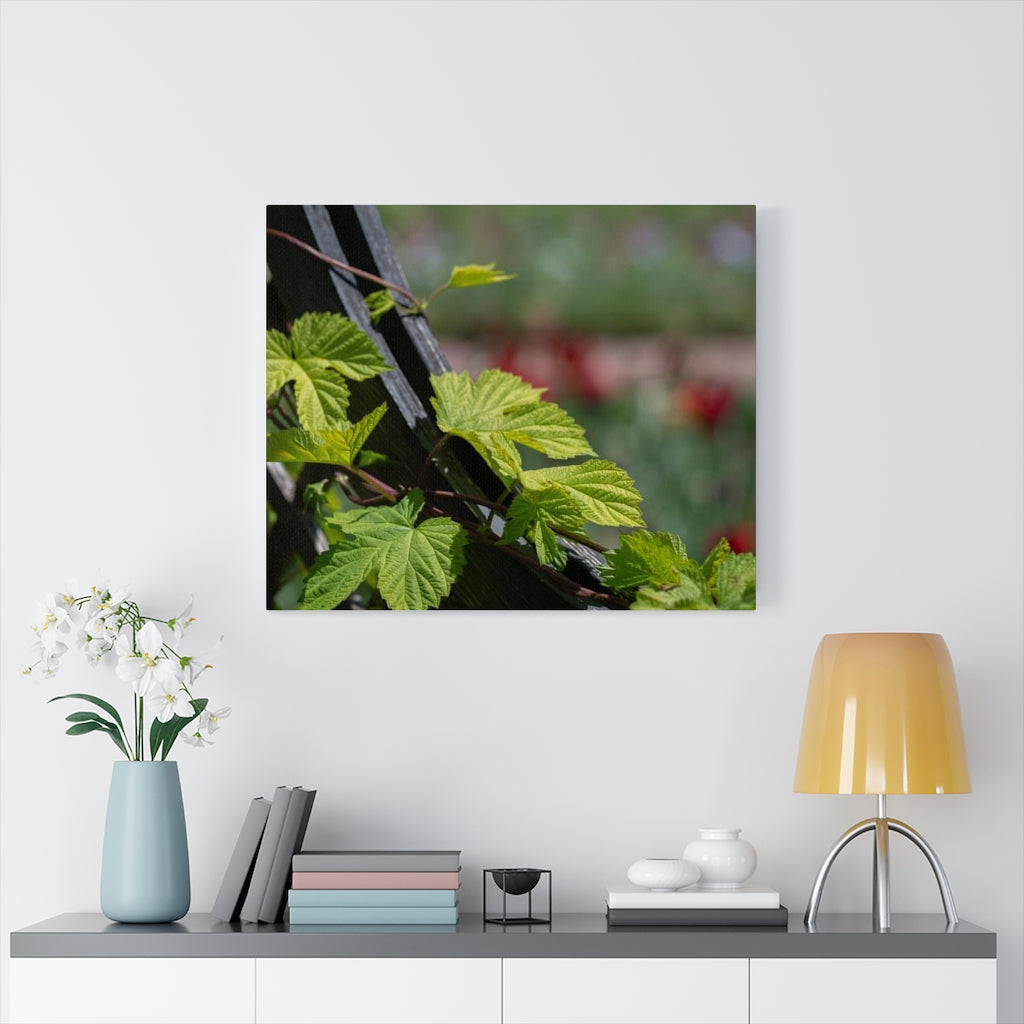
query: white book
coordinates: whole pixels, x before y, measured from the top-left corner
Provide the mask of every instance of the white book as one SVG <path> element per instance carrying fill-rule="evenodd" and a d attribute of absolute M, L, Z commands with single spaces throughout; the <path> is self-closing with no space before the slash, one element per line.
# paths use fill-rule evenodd
<path fill-rule="evenodd" d="M 744 886 L 734 889 L 721 889 L 701 888 L 699 884 L 675 891 L 654 891 L 626 883 L 607 887 L 609 909 L 638 908 L 660 909 L 681 908 L 719 909 L 735 908 L 740 909 L 766 908 L 773 909 L 780 907 L 780 895 L 777 890 L 760 886 Z"/>

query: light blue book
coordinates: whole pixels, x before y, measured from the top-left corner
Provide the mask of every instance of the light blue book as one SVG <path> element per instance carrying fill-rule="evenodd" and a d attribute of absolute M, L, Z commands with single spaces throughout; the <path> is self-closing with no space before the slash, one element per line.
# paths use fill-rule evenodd
<path fill-rule="evenodd" d="M 344 907 L 315 906 L 311 907 L 291 907 L 289 913 L 289 925 L 349 924 L 354 925 L 453 925 L 457 923 L 457 907 Z"/>
<path fill-rule="evenodd" d="M 338 889 L 290 889 L 288 896 L 288 907 L 454 907 L 456 903 L 456 889 L 423 890 L 404 890 L 372 889 L 360 890 Z"/>

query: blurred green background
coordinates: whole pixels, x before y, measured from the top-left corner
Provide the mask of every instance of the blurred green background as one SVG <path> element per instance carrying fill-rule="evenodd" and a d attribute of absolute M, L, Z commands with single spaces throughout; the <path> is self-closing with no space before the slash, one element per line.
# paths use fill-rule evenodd
<path fill-rule="evenodd" d="M 431 305 L 427 316 L 454 369 L 473 373 L 494 365 L 549 389 L 546 397 L 567 409 L 584 427 L 597 454 L 623 466 L 637 482 L 648 527 L 679 533 L 693 556 L 702 557 L 721 535 L 738 551 L 755 551 L 755 207 L 743 206 L 379 206 L 382 219 L 414 293 L 423 297 L 445 281 L 454 265 L 492 262 L 517 278 L 491 286 L 446 292 Z M 595 539 L 614 543 L 614 536 L 592 530 Z"/>

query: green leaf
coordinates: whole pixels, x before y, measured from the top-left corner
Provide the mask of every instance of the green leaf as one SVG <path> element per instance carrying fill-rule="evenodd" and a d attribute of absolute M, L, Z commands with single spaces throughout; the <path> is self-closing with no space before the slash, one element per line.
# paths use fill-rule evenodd
<path fill-rule="evenodd" d="M 472 287 L 497 283 L 513 279 L 516 275 L 496 270 L 494 262 L 484 265 L 469 265 L 457 266 L 453 268 L 447 285 L 450 288 L 459 288 Z"/>
<path fill-rule="evenodd" d="M 90 711 L 82 711 L 80 712 L 75 712 L 66 716 L 66 721 L 71 722 L 77 722 L 94 721 L 114 728 L 114 724 L 101 717 L 98 713 Z"/>
<path fill-rule="evenodd" d="M 717 603 L 720 608 L 731 610 L 750 610 L 756 608 L 756 559 L 752 553 L 729 553 L 723 561 L 718 571 L 717 582 Z"/>
<path fill-rule="evenodd" d="M 719 540 L 706 557 L 702 565 L 702 574 L 714 593 L 716 588 L 719 569 L 722 563 L 731 550 L 728 540 L 724 537 Z"/>
<path fill-rule="evenodd" d="M 592 459 L 576 465 L 547 467 L 523 472 L 521 476 L 523 485 L 527 492 L 555 483 L 568 492 L 583 509 L 587 521 L 606 526 L 644 526 L 644 521 L 639 510 L 641 497 L 633 481 L 624 470 L 607 460 Z"/>
<path fill-rule="evenodd" d="M 648 584 L 658 587 L 667 588 L 678 584 L 684 572 L 690 575 L 696 569 L 699 573 L 699 567 L 687 554 L 685 546 L 680 538 L 671 533 L 640 531 L 621 536 L 619 549 L 609 552 L 602 574 L 606 583 L 618 590 L 628 590 Z"/>
<path fill-rule="evenodd" d="M 155 716 L 151 724 L 149 740 L 150 750 L 150 755 L 153 760 L 157 760 L 157 756 L 162 739 L 161 730 L 163 724 Z"/>
<path fill-rule="evenodd" d="M 512 539 L 524 535 L 528 526 L 535 522 L 541 521 L 571 531 L 576 530 L 583 526 L 586 520 L 581 504 L 564 488 L 557 485 L 550 485 L 542 489 L 528 490 L 516 496 L 509 507 L 509 513 L 503 534 L 503 539 Z"/>
<path fill-rule="evenodd" d="M 312 431 L 294 428 L 268 433 L 266 461 L 285 463 L 293 462 L 326 464 L 350 466 L 354 464 L 362 447 L 387 410 L 387 404 L 381 404 L 353 425 L 346 422 L 335 429 Z"/>
<path fill-rule="evenodd" d="M 543 521 L 537 521 L 531 529 L 531 536 L 539 562 L 559 570 L 563 569 L 567 563 L 568 553 L 565 547 L 561 545 L 555 532 Z"/>
<path fill-rule="evenodd" d="M 290 381 L 294 382 L 300 425 L 308 431 L 344 423 L 349 401 L 349 389 L 345 379 L 366 380 L 390 369 L 371 339 L 350 320 L 334 313 L 305 313 L 294 321 L 290 338 L 275 330 L 267 330 L 267 398 Z"/>
<path fill-rule="evenodd" d="M 594 451 L 585 438 L 583 428 L 561 407 L 553 403 L 542 401 L 534 405 L 522 406 L 510 411 L 503 419 L 499 426 L 500 431 L 511 440 L 541 452 L 552 458 L 565 459 L 583 455 L 595 455 Z"/>
<path fill-rule="evenodd" d="M 712 600 L 704 587 L 694 579 L 682 576 L 678 585 L 664 589 L 651 586 L 644 586 L 639 589 L 631 608 L 639 610 L 647 609 L 654 610 L 705 610 L 714 608 Z"/>
<path fill-rule="evenodd" d="M 377 323 L 385 314 L 396 307 L 396 302 L 390 291 L 385 289 L 373 292 L 367 295 L 364 300 L 373 324 Z"/>
<path fill-rule="evenodd" d="M 502 543 L 509 543 L 524 535 L 533 543 L 540 563 L 563 569 L 567 560 L 566 550 L 559 542 L 553 527 L 572 532 L 582 527 L 586 519 L 580 504 L 566 489 L 555 484 L 542 489 L 526 491 L 516 496 L 509 508 L 509 513 L 504 526 Z"/>
<path fill-rule="evenodd" d="M 88 721 L 73 725 L 66 730 L 66 735 L 81 735 L 100 730 L 105 731 L 103 725 L 97 721 Z"/>
<path fill-rule="evenodd" d="M 434 392 L 432 400 L 440 430 L 463 438 L 471 444 L 506 484 L 511 484 L 522 475 L 522 462 L 514 444 L 522 444 L 554 458 L 567 458 L 595 454 L 584 436 L 583 428 L 558 406 L 541 400 L 543 389 L 532 386 L 513 374 L 494 368 L 482 372 L 474 382 L 467 372 L 432 375 L 431 382 Z"/>
<path fill-rule="evenodd" d="M 121 718 L 117 710 L 109 703 L 99 698 L 90 695 L 79 693 L 75 693 L 52 697 L 47 703 L 51 703 L 59 700 L 70 699 L 78 699 L 87 701 L 99 707 L 111 717 L 120 729 L 124 732 L 124 726 Z"/>
<path fill-rule="evenodd" d="M 435 396 L 431 401 L 437 413 L 439 428 L 444 432 L 454 432 L 460 424 L 474 430 L 479 424 L 490 424 L 518 406 L 540 402 L 544 389 L 529 384 L 513 374 L 495 369 L 488 369 L 481 372 L 475 382 L 466 371 L 460 373 L 448 372 L 430 377 Z"/>
<path fill-rule="evenodd" d="M 347 542 L 341 542 L 332 545 L 315 560 L 305 581 L 301 607 L 305 609 L 321 610 L 334 608 L 349 597 L 367 578 L 374 570 L 377 563 L 377 554 L 372 548 L 355 546 Z"/>
<path fill-rule="evenodd" d="M 461 527 L 446 517 L 429 518 L 417 525 L 416 521 L 424 505 L 423 493 L 415 489 L 395 505 L 354 510 L 333 516 L 328 522 L 346 534 L 346 539 L 333 545 L 316 560 L 306 581 L 302 604 L 307 608 L 332 608 L 348 597 L 361 583 L 374 576 L 382 597 L 391 609 L 435 609 L 448 594 L 463 565 L 462 549 L 467 538 Z"/>
<path fill-rule="evenodd" d="M 389 462 L 389 458 L 386 454 L 364 448 L 359 453 L 357 461 L 357 465 L 361 468 L 369 468 L 375 465 L 382 464 Z"/>
<path fill-rule="evenodd" d="M 113 741 L 126 756 L 131 758 L 119 731 L 114 723 L 103 718 L 94 711 L 74 712 L 66 717 L 66 721 L 78 723 L 92 722 L 97 724 L 102 730 L 108 733 Z"/>

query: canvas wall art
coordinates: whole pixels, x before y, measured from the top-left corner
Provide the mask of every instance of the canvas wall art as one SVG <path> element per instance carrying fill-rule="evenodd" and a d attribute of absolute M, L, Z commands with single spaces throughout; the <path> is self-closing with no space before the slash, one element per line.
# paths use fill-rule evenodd
<path fill-rule="evenodd" d="M 266 466 L 267 480 L 267 608 L 278 610 L 750 610 L 756 606 L 755 459 L 755 209 L 751 206 L 268 206 L 267 211 Z"/>

